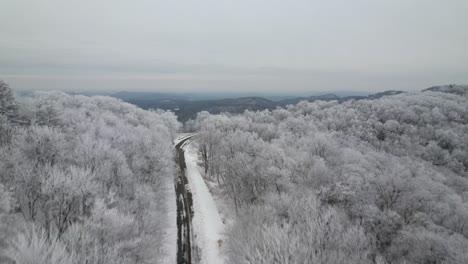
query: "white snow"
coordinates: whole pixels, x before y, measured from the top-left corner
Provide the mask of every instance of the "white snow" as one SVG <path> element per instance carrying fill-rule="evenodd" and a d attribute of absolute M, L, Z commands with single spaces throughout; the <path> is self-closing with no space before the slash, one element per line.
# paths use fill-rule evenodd
<path fill-rule="evenodd" d="M 177 251 L 177 208 L 175 196 L 174 182 L 172 179 L 167 181 L 167 187 L 166 191 L 167 199 L 166 212 L 167 220 L 167 225 L 164 230 L 163 243 L 163 259 L 161 263 L 176 263 Z"/>
<path fill-rule="evenodd" d="M 177 137 L 174 141 L 174 146 L 178 144 L 180 142 L 185 139 L 193 136 L 197 134 L 198 133 L 179 133 L 178 135 L 177 133 Z"/>
<path fill-rule="evenodd" d="M 208 189 L 197 167 L 198 155 L 197 150 L 189 144 L 184 146 L 185 154 L 186 170 L 189 186 L 192 193 L 194 216 L 192 220 L 192 226 L 194 241 L 195 245 L 201 250 L 201 258 L 200 263 L 209 264 L 220 264 L 224 263 L 222 241 L 224 240 L 223 235 L 224 226 L 215 202 Z"/>

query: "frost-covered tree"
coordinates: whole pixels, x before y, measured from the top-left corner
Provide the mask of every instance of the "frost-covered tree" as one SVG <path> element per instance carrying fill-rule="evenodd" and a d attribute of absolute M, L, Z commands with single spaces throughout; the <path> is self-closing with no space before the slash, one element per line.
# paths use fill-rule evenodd
<path fill-rule="evenodd" d="M 162 242 L 163 234 L 162 229 L 168 224 L 165 205 L 172 197 L 167 195 L 167 189 L 172 187 L 175 168 L 172 140 L 180 125 L 173 114 L 160 111 L 145 111 L 134 106 L 109 97 L 99 97 L 73 96 L 58 92 L 44 92 L 25 98 L 19 96 L 17 107 L 20 122 L 12 121 L 4 115 L 0 115 L 0 187 L 1 200 L 0 205 L 0 230 L 4 229 L 3 223 L 9 223 L 9 232 L 0 233 L 0 262 L 7 259 L 16 263 L 75 263 L 79 264 L 128 263 L 158 263 L 163 259 Z M 15 202 L 10 206 L 4 206 L 8 199 L 4 201 L 5 191 Z M 11 219 L 15 219 L 18 228 L 12 228 Z"/>
<path fill-rule="evenodd" d="M 18 121 L 16 120 L 17 116 L 18 106 L 13 91 L 4 81 L 0 80 L 0 116 L 4 116 L 11 122 Z"/>
<path fill-rule="evenodd" d="M 0 182 L 0 263 L 8 263 L 13 260 L 6 255 L 10 247 L 10 244 L 16 236 L 17 228 L 19 227 L 18 218 L 11 214 L 12 208 L 12 198 L 10 194 Z"/>
<path fill-rule="evenodd" d="M 343 103 L 331 102 L 305 102 L 272 111 L 253 112 L 249 111 L 238 115 L 201 113 L 190 125 L 197 130 L 202 161 L 206 170 L 207 180 L 212 180 L 215 175 L 220 179 L 214 192 L 225 200 L 231 210 L 234 223 L 227 233 L 231 263 L 465 263 L 468 238 L 467 230 L 468 156 L 468 98 L 465 93 L 457 95 L 429 91 L 395 95 L 373 100 L 348 101 Z M 325 242 L 317 249 L 314 239 L 319 237 L 329 225 Z M 317 197 L 312 209 L 307 202 L 295 203 L 306 197 Z M 294 210 L 309 217 L 295 217 Z M 307 241 L 300 240 L 306 235 Z"/>
<path fill-rule="evenodd" d="M 319 204 L 313 196 L 302 197 L 282 195 L 280 196 L 268 196 L 271 200 L 267 205 L 251 207 L 244 212 L 242 216 L 229 230 L 228 251 L 230 263 L 368 263 L 372 263 L 369 257 L 371 246 L 361 227 L 351 224 L 344 215 L 339 213 L 333 208 L 327 208 Z"/>

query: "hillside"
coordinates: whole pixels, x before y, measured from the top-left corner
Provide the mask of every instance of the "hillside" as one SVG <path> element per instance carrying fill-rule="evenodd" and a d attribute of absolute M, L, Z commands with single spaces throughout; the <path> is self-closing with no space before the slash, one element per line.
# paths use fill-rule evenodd
<path fill-rule="evenodd" d="M 452 84 L 448 85 L 445 85 L 435 86 L 428 88 L 422 91 L 442 92 L 446 93 L 450 93 L 460 95 L 467 95 L 468 93 L 468 85 L 459 85 Z"/>
<path fill-rule="evenodd" d="M 332 94 L 275 101 L 259 97 L 247 97 L 212 100 L 189 101 L 161 94 L 143 96 L 168 107 L 175 107 L 172 111 L 146 110 L 112 97 L 71 95 L 60 92 L 39 92 L 23 97 L 15 97 L 13 90 L 0 80 L 0 263 L 105 264 L 184 263 L 191 260 L 210 263 L 323 263 L 371 264 L 408 263 L 437 263 L 464 264 L 468 258 L 468 202 L 468 86 L 434 86 L 419 92 L 386 91 L 363 97 L 342 97 Z M 174 113 L 185 113 L 182 119 L 196 116 L 182 127 Z"/>
<path fill-rule="evenodd" d="M 225 229 L 227 263 L 238 263 L 240 259 L 250 263 L 345 263 L 349 264 L 396 263 L 466 263 L 468 243 L 468 204 L 466 196 L 468 189 L 468 98 L 456 94 L 426 91 L 415 93 L 390 92 L 376 99 L 352 100 L 344 102 L 304 101 L 286 108 L 257 112 L 248 111 L 237 115 L 200 113 L 191 125 L 193 130 L 199 133 L 198 143 L 202 170 L 223 216 L 228 224 Z"/>
<path fill-rule="evenodd" d="M 111 97 L 71 95 L 59 92 L 37 93 L 31 97 L 15 98 L 7 85 L 0 80 L 0 263 L 82 264 L 89 263 L 115 263 L 119 264 L 142 263 L 164 263 L 170 253 L 166 248 L 169 241 L 164 234 L 166 228 L 172 224 L 167 205 L 175 202 L 173 179 L 176 174 L 172 141 L 180 125 L 172 113 L 146 111 Z"/>
<path fill-rule="evenodd" d="M 278 100 L 276 101 L 267 99 L 260 97 L 246 97 L 222 99 L 202 100 L 196 98 L 190 95 L 185 96 L 154 93 L 125 93 L 125 92 L 114 94 L 113 96 L 138 106 L 144 109 L 161 109 L 174 112 L 177 116 L 179 121 L 184 122 L 195 118 L 197 113 L 202 111 L 206 111 L 213 114 L 217 114 L 225 112 L 237 114 L 242 113 L 246 110 L 254 111 L 267 109 L 272 110 L 278 107 L 283 107 L 296 104 L 302 101 L 312 102 L 317 101 L 333 101 L 344 102 L 352 100 L 374 99 L 378 99 L 385 96 L 390 96 L 404 93 L 404 91 L 389 90 L 365 96 L 345 96 L 341 97 L 334 94 L 327 94 L 305 97 L 296 97 Z M 423 91 L 432 91 L 461 94 L 467 94 L 468 89 L 467 85 L 448 85 L 432 87 Z"/>

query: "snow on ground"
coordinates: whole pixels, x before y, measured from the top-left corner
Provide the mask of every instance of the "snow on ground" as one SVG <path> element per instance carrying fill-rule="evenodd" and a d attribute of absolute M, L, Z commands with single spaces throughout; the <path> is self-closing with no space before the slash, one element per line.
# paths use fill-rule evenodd
<path fill-rule="evenodd" d="M 167 225 L 164 229 L 163 242 L 163 253 L 164 255 L 161 263 L 176 263 L 177 247 L 177 208 L 175 195 L 174 182 L 171 178 L 167 182 L 167 188 L 165 191 L 167 199 L 166 212 L 167 220 Z"/>
<path fill-rule="evenodd" d="M 211 194 L 214 199 L 224 224 L 224 230 L 226 230 L 234 223 L 235 215 L 235 209 L 231 203 L 229 203 L 230 199 L 227 194 L 225 190 L 221 188 L 215 178 L 208 178 L 205 176 L 203 176 L 206 184 Z M 199 165 L 199 169 L 203 174 L 203 169 Z"/>
<path fill-rule="evenodd" d="M 208 189 L 197 167 L 198 156 L 197 149 L 188 144 L 184 147 L 185 153 L 186 171 L 190 189 L 192 193 L 194 215 L 192 222 L 193 235 L 196 244 L 201 250 L 201 259 L 200 263 L 207 264 L 220 264 L 224 263 L 222 241 L 224 240 L 223 235 L 224 226 L 215 202 Z M 221 243 L 221 248 L 220 245 L 219 240 Z"/>
<path fill-rule="evenodd" d="M 183 140 L 196 134 L 197 133 L 179 133 L 178 132 L 177 137 L 174 141 L 174 146 L 176 145 Z"/>

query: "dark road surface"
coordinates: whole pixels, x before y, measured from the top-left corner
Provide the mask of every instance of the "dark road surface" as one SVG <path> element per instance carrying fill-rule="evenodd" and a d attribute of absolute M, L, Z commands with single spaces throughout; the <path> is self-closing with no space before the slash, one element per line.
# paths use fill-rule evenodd
<path fill-rule="evenodd" d="M 183 145 L 195 135 L 191 135 L 184 139 L 176 145 L 177 157 L 177 161 L 180 168 L 177 180 L 175 184 L 177 204 L 177 225 L 178 229 L 177 236 L 177 263 L 182 264 L 192 264 L 192 220 L 193 215 L 192 204 L 192 194 L 186 187 L 188 183 L 185 171 L 186 167 L 184 154 Z"/>

